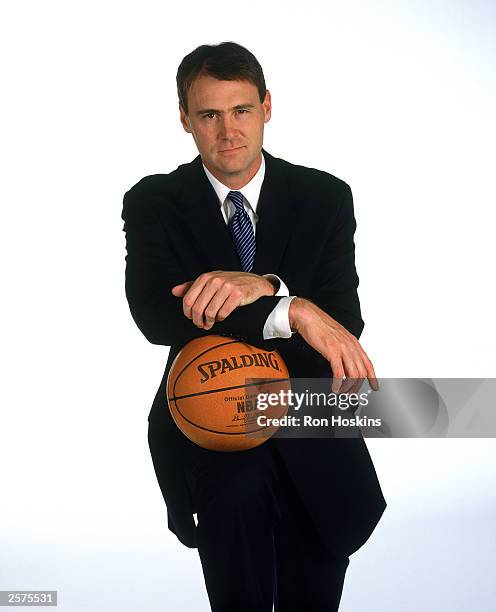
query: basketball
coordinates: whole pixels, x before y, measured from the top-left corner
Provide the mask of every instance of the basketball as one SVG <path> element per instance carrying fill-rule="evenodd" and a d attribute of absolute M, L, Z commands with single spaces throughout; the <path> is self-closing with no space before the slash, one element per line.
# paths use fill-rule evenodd
<path fill-rule="evenodd" d="M 279 352 L 261 349 L 236 339 L 215 335 L 193 339 L 182 348 L 173 361 L 167 378 L 167 396 L 170 412 L 178 428 L 193 442 L 206 449 L 218 451 L 242 451 L 258 446 L 274 435 L 278 428 L 277 420 L 287 414 L 287 402 L 273 402 L 262 410 L 257 403 L 258 394 L 279 394 L 290 389 L 289 372 Z"/>

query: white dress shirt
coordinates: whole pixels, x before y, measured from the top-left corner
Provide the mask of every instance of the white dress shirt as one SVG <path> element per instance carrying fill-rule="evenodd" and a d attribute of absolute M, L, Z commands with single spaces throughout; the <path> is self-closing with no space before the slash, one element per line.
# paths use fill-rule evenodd
<path fill-rule="evenodd" d="M 290 303 L 295 296 L 289 296 L 289 291 L 286 285 L 276 274 L 263 274 L 269 279 L 277 279 L 281 285 L 275 295 L 281 298 L 266 320 L 263 330 L 264 340 L 276 338 L 289 338 L 293 333 L 290 328 L 288 311 Z M 242 194 L 244 207 L 251 220 L 255 235 L 258 218 L 256 212 L 261 188 L 265 174 L 265 161 L 262 152 L 262 161 L 259 169 L 252 179 L 244 186 L 235 190 Z M 227 196 L 231 189 L 222 183 L 202 164 L 206 174 L 218 197 L 226 225 L 235 213 L 235 206 Z"/>

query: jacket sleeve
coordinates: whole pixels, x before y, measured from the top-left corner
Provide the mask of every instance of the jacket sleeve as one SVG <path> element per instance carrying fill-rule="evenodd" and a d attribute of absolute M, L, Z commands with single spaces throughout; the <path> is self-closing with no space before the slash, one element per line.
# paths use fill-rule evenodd
<path fill-rule="evenodd" d="M 182 346 L 192 339 L 201 336 L 215 334 L 232 337 L 260 347 L 270 347 L 263 338 L 263 327 L 268 316 L 281 298 L 274 296 L 265 296 L 248 305 L 236 308 L 224 321 L 215 323 L 210 330 L 199 329 L 183 314 L 182 299 L 171 294 L 172 287 L 185 281 L 184 274 L 179 265 L 178 259 L 171 250 L 165 230 L 154 207 L 153 196 L 140 194 L 131 189 L 124 196 L 122 216 L 126 241 L 125 291 L 132 316 L 138 327 L 150 343 L 170 346 L 177 345 Z"/>
<path fill-rule="evenodd" d="M 355 266 L 355 252 L 354 235 L 356 228 L 356 223 L 354 215 L 353 198 L 350 187 L 345 183 L 345 192 L 339 209 L 322 253 L 322 257 L 315 273 L 309 298 L 318 306 L 344 326 L 350 333 L 359 338 L 364 327 L 357 290 L 359 279 Z"/>

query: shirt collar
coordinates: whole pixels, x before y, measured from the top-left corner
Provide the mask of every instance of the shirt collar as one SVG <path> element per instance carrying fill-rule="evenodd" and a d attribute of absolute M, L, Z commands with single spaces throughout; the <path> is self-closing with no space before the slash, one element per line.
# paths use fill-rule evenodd
<path fill-rule="evenodd" d="M 260 193 L 265 173 L 265 160 L 262 152 L 262 162 L 257 172 L 246 185 L 233 191 L 240 191 L 255 213 L 257 208 Z M 220 205 L 222 206 L 227 197 L 227 196 L 231 189 L 219 181 L 206 167 L 202 162 L 204 170 L 218 197 Z"/>

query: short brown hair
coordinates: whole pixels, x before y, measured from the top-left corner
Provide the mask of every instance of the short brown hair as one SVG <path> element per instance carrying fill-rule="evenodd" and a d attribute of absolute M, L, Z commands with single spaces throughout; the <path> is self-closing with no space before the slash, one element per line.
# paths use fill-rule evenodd
<path fill-rule="evenodd" d="M 245 80 L 254 84 L 259 91 L 260 102 L 264 101 L 266 93 L 266 86 L 262 68 L 255 56 L 243 46 L 233 42 L 223 42 L 216 45 L 201 45 L 184 57 L 178 68 L 176 79 L 179 101 L 184 110 L 188 115 L 188 107 L 187 94 L 194 80 L 201 75 L 208 75 L 221 80 Z"/>

